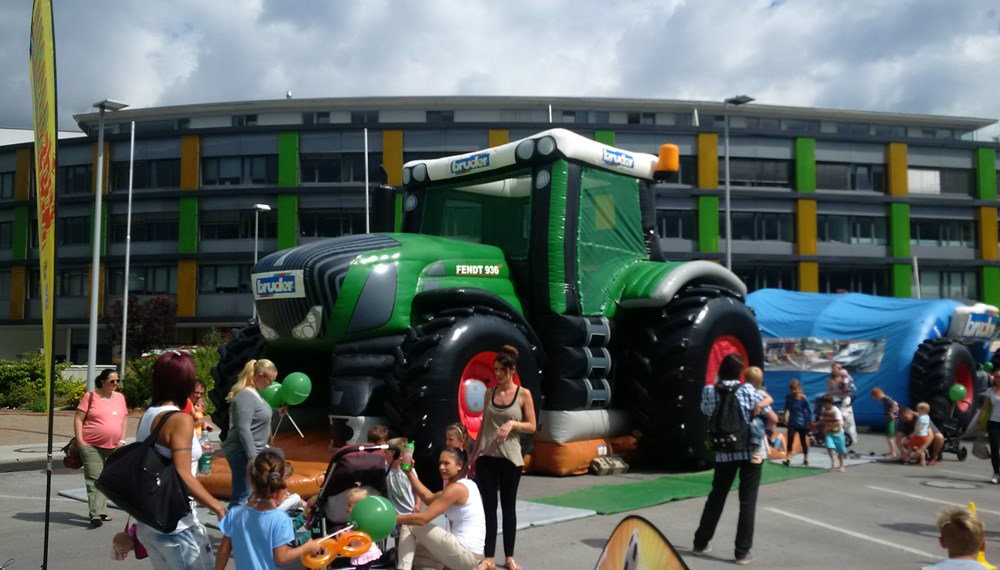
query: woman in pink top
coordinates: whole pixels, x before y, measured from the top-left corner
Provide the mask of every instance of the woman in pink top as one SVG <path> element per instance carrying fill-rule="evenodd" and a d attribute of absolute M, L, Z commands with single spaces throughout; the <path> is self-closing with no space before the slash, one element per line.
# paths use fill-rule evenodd
<path fill-rule="evenodd" d="M 74 422 L 75 435 L 82 459 L 88 499 L 88 507 L 91 527 L 101 526 L 102 522 L 112 520 L 107 513 L 106 497 L 95 487 L 95 482 L 102 472 L 105 460 L 113 450 L 124 443 L 128 413 L 125 399 L 122 393 L 116 391 L 119 384 L 119 375 L 115 369 L 104 369 L 95 380 L 95 391 L 84 395 L 76 411 Z"/>

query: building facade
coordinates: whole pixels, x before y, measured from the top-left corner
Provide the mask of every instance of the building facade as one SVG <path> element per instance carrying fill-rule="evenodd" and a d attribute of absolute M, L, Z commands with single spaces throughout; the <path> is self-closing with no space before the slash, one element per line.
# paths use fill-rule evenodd
<path fill-rule="evenodd" d="M 819 292 L 851 291 L 901 297 L 946 297 L 1000 304 L 1000 259 L 998 255 L 997 142 L 974 140 L 991 119 L 864 112 L 751 104 L 728 108 L 717 102 L 563 98 L 472 97 L 407 97 L 262 101 L 125 110 L 106 114 L 99 303 L 102 318 L 123 295 L 129 174 L 133 185 L 129 293 L 141 298 L 165 294 L 176 299 L 177 344 L 195 343 L 211 327 L 240 326 L 254 313 L 248 284 L 256 244 L 261 254 L 328 237 L 365 232 L 365 182 L 399 184 L 405 161 L 468 152 L 518 139 L 556 125 L 610 145 L 655 154 L 660 144 L 673 143 L 680 147 L 681 169 L 677 178 L 658 185 L 656 230 L 667 258 L 725 260 L 725 120 L 729 120 L 729 169 L 733 269 L 752 290 L 767 287 Z M 87 137 L 59 141 L 57 180 L 57 357 L 76 362 L 86 361 L 95 190 L 98 116 L 93 113 L 75 117 Z M 42 343 L 32 145 L 0 145 L 0 358 L 37 350 Z M 111 362 L 112 350 L 102 324 L 99 339 L 99 361 Z M 130 123 L 135 122 L 135 153 L 130 152 Z M 266 203 L 272 210 L 260 213 L 253 205 Z"/>

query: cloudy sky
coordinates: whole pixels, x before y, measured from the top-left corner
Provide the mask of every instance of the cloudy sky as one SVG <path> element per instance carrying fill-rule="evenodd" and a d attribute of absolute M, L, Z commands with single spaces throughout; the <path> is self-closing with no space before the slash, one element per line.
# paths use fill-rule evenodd
<path fill-rule="evenodd" d="M 240 100 L 281 99 L 288 90 L 300 98 L 390 95 L 493 95 L 622 97 L 715 100 L 741 93 L 752 94 L 760 103 L 1000 118 L 1000 2 L 991 0 L 620 0 L 614 2 L 586 0 L 344 0 L 54 0 L 60 128 L 77 129 L 71 115 L 89 111 L 93 102 L 110 97 L 139 107 Z M 28 51 L 31 0 L 1 0 L 0 11 L 0 127 L 29 128 L 31 114 Z"/>

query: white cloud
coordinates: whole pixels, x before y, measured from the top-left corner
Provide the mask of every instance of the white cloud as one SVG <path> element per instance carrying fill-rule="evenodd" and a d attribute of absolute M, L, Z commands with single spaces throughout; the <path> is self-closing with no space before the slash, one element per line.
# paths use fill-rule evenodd
<path fill-rule="evenodd" d="M 998 116 L 1000 21 L 997 12 L 976 1 L 870 0 L 861 3 L 832 0 L 656 0 L 605 2 L 508 0 L 499 4 L 456 0 L 329 2 L 274 0 L 175 0 L 169 3 L 132 0 L 57 2 L 55 16 L 61 127 L 73 128 L 72 114 L 90 111 L 92 102 L 111 97 L 141 107 L 191 103 L 281 98 L 288 89 L 298 97 L 401 95 L 561 95 L 718 100 L 741 92 L 752 94 L 760 103 L 985 117 Z M 0 9 L 0 126 L 30 126 L 27 48 L 31 0 L 7 0 Z"/>

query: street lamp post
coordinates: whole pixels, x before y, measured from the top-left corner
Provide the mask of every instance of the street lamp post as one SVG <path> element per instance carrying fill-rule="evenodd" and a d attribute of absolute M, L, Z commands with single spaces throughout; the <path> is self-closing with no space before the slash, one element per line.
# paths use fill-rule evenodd
<path fill-rule="evenodd" d="M 102 195 L 104 187 L 103 168 L 104 159 L 103 155 L 104 147 L 104 117 L 105 111 L 117 111 L 129 106 L 123 103 L 107 99 L 95 103 L 93 107 L 99 109 L 98 128 L 98 147 L 94 218 L 93 222 L 91 282 L 90 291 L 89 336 L 88 351 L 87 391 L 94 391 L 97 341 L 97 322 L 98 310 L 101 231 Z"/>
<path fill-rule="evenodd" d="M 745 94 L 728 98 L 724 100 L 724 156 L 725 178 L 724 194 L 725 206 L 726 254 L 726 268 L 732 271 L 732 243 L 730 185 L 730 160 L 729 137 L 729 107 L 743 105 L 755 100 Z"/>
<path fill-rule="evenodd" d="M 254 204 L 253 207 L 255 211 L 254 243 L 254 253 L 253 260 L 255 266 L 258 259 L 259 222 L 259 216 L 260 212 L 267 212 L 271 210 L 270 206 L 266 204 Z M 253 320 L 256 321 L 257 317 L 255 301 L 253 304 Z"/>
<path fill-rule="evenodd" d="M 129 303 L 130 259 L 131 223 L 134 159 L 135 137 L 135 122 L 132 121 L 130 127 L 130 151 L 128 192 L 125 245 L 125 260 L 124 273 L 121 345 L 120 379 L 125 380 L 127 360 L 126 356 L 127 334 Z"/>

